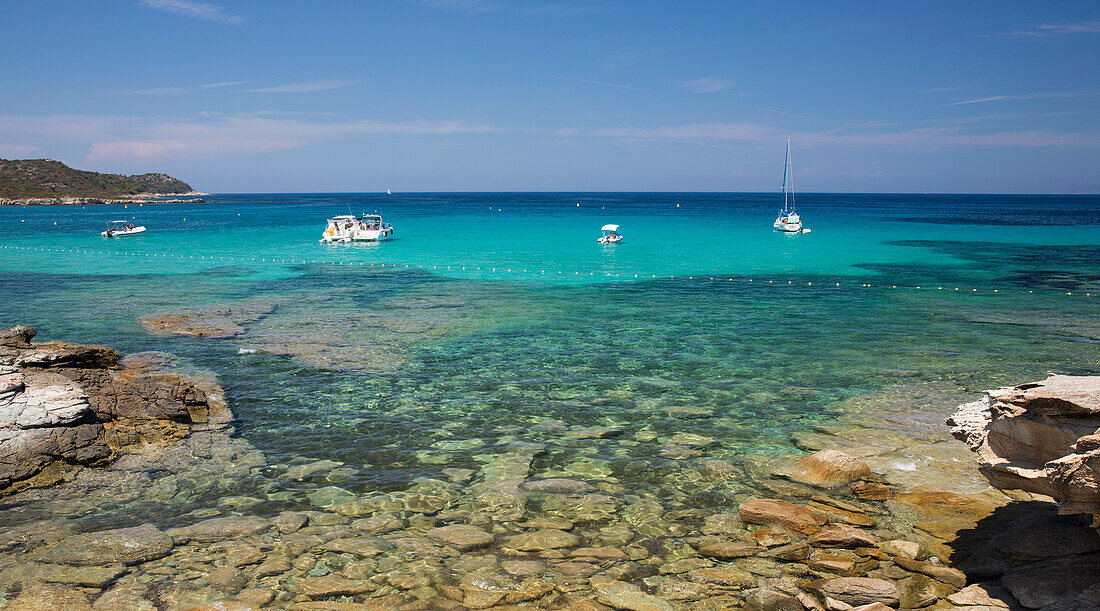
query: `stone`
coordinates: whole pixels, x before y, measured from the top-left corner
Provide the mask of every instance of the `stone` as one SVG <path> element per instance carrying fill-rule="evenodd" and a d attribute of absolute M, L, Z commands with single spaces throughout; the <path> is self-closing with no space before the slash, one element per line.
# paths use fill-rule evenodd
<path fill-rule="evenodd" d="M 893 607 L 898 607 L 900 601 L 898 587 L 893 583 L 882 579 L 853 577 L 842 577 L 828 580 L 821 587 L 822 593 L 826 596 L 854 606 L 878 603 Z"/>
<path fill-rule="evenodd" d="M 380 534 L 402 529 L 404 525 L 403 521 L 392 517 L 375 516 L 368 518 L 362 518 L 355 520 L 351 523 L 351 527 L 357 530 L 370 534 Z"/>
<path fill-rule="evenodd" d="M 913 575 L 900 581 L 898 585 L 900 606 L 909 609 L 915 609 L 929 606 L 938 600 L 936 584 L 931 578 L 923 575 Z"/>
<path fill-rule="evenodd" d="M 972 584 L 955 593 L 951 594 L 947 596 L 947 601 L 954 605 L 964 607 L 970 606 L 1000 608 L 1008 609 L 1011 606 L 1006 602 L 992 595 L 989 587 L 981 584 Z"/>
<path fill-rule="evenodd" d="M 797 561 L 806 559 L 810 553 L 810 546 L 804 542 L 796 542 L 782 546 L 773 548 L 761 554 L 764 556 L 789 561 Z"/>
<path fill-rule="evenodd" d="M 73 565 L 104 565 L 119 564 L 128 565 L 137 564 L 161 558 L 168 555 L 174 547 L 172 538 L 151 524 L 146 524 L 141 526 L 88 533 L 74 536 L 37 550 L 30 555 L 33 560 L 49 563 Z"/>
<path fill-rule="evenodd" d="M 731 559 L 752 556 L 758 553 L 763 552 L 765 548 L 740 541 L 718 541 L 701 544 L 698 549 L 700 555 L 722 559 Z"/>
<path fill-rule="evenodd" d="M 803 605 L 796 597 L 775 590 L 764 588 L 758 588 L 750 592 L 746 599 L 743 607 L 744 611 L 803 611 Z"/>
<path fill-rule="evenodd" d="M 36 330 L 28 326 L 22 325 L 17 325 L 4 329 L 0 329 L 0 345 L 18 348 L 29 348 L 31 345 L 31 339 L 37 335 Z"/>
<path fill-rule="evenodd" d="M 657 588 L 657 596 L 663 599 L 673 601 L 696 601 L 709 597 L 709 590 L 707 586 L 703 584 L 677 579 L 671 579 L 660 584 Z"/>
<path fill-rule="evenodd" d="M 828 524 L 817 533 L 810 536 L 806 541 L 813 547 L 835 547 L 852 549 L 859 547 L 873 547 L 879 542 L 878 538 L 857 528 L 842 524 Z"/>
<path fill-rule="evenodd" d="M 236 595 L 236 599 L 246 604 L 256 608 L 264 607 L 273 601 L 276 596 L 276 592 L 267 588 L 252 588 L 241 591 Z"/>
<path fill-rule="evenodd" d="M 570 493 L 585 492 L 593 490 L 592 486 L 585 482 L 578 480 L 559 478 L 550 478 L 552 479 L 528 480 L 523 484 L 523 488 L 529 491 L 547 493 Z"/>
<path fill-rule="evenodd" d="M 822 487 L 833 487 L 847 484 L 871 474 L 870 468 L 862 461 L 837 450 L 825 449 L 798 459 L 793 465 L 777 470 L 777 475 L 802 483 Z"/>
<path fill-rule="evenodd" d="M 957 569 L 925 562 L 923 562 L 902 557 L 895 557 L 894 562 L 903 569 L 913 572 L 921 573 L 939 581 L 950 584 L 958 588 L 965 587 L 967 579 L 965 573 Z"/>
<path fill-rule="evenodd" d="M 1100 444 L 1092 439 L 1100 429 L 1100 376 L 1078 376 L 1052 375 L 1043 381 L 990 391 L 980 400 L 963 405 L 947 420 L 953 436 L 965 442 L 976 455 L 980 471 L 994 487 L 1003 490 L 1021 490 L 1051 497 L 1060 504 L 1062 514 L 1090 513 L 1094 525 L 1100 528 Z"/>
<path fill-rule="evenodd" d="M 745 522 L 768 525 L 777 525 L 800 533 L 809 535 L 818 532 L 826 521 L 823 516 L 816 515 L 804 507 L 780 501 L 766 500 L 753 500 L 740 505 L 740 516 Z"/>
<path fill-rule="evenodd" d="M 791 543 L 794 539 L 789 532 L 775 527 L 765 527 L 752 531 L 752 535 L 759 545 L 766 547 L 774 547 Z"/>
<path fill-rule="evenodd" d="M 1029 608 L 1042 608 L 1064 601 L 1070 601 L 1100 582 L 1100 554 L 1087 555 L 1049 560 L 1029 564 L 1012 569 L 1001 578 L 1001 582 L 1022 605 Z"/>
<path fill-rule="evenodd" d="M 394 544 L 372 536 L 360 536 L 362 537 L 341 538 L 330 541 L 323 546 L 324 550 L 339 553 L 349 553 L 361 557 L 372 557 L 394 548 Z"/>
<path fill-rule="evenodd" d="M 78 566 L 42 564 L 38 564 L 31 569 L 31 573 L 38 579 L 45 582 L 74 585 L 101 589 L 129 571 L 124 565 L 92 565 Z"/>
<path fill-rule="evenodd" d="M 579 546 L 582 540 L 579 536 L 561 530 L 551 529 L 541 529 L 510 537 L 504 542 L 508 547 L 521 551 L 540 551 L 574 547 Z"/>
<path fill-rule="evenodd" d="M 147 315 L 139 318 L 138 323 L 153 335 L 175 335 L 205 338 L 230 338 L 245 332 L 244 325 L 254 322 L 273 311 L 275 307 L 269 303 L 258 301 L 242 301 L 202 306 L 166 313 Z"/>
<path fill-rule="evenodd" d="M 54 611 L 58 610 L 73 611 L 91 611 L 92 607 L 87 597 L 79 590 L 73 587 L 53 584 L 30 584 L 22 590 L 18 596 L 5 607 L 5 611 Z"/>
<path fill-rule="evenodd" d="M 195 542 L 206 543 L 221 541 L 229 539 L 242 539 L 256 534 L 268 529 L 272 525 L 268 520 L 256 517 L 232 516 L 227 516 L 204 520 L 187 527 L 175 528 L 167 531 L 172 537 Z"/>
<path fill-rule="evenodd" d="M 463 525 L 451 525 L 431 529 L 426 533 L 428 537 L 437 540 L 453 547 L 462 552 L 466 552 L 491 545 L 494 541 L 494 536 L 475 526 Z"/>
<path fill-rule="evenodd" d="M 574 558 L 593 558 L 599 560 L 629 560 L 628 556 L 625 552 L 618 548 L 612 547 L 602 547 L 598 548 L 578 548 L 571 550 L 570 555 Z"/>
<path fill-rule="evenodd" d="M 298 583 L 298 590 L 304 595 L 312 599 L 317 599 L 341 596 L 352 596 L 373 590 L 375 585 L 367 581 L 346 579 L 335 575 L 328 575 L 319 577 L 307 577 Z"/>
<path fill-rule="evenodd" d="M 916 559 L 920 557 L 921 551 L 921 546 L 917 543 L 904 540 L 890 540 L 878 543 L 878 548 L 892 556 L 897 556 L 909 559 Z"/>
<path fill-rule="evenodd" d="M 290 534 L 296 532 L 305 526 L 308 522 L 308 515 L 300 512 L 285 512 L 276 517 L 272 521 L 281 534 Z"/>
<path fill-rule="evenodd" d="M 730 567 L 697 568 L 688 572 L 688 578 L 697 583 L 701 583 L 742 589 L 751 587 L 756 584 L 756 579 L 752 574 L 742 570 Z"/>
<path fill-rule="evenodd" d="M 723 536 L 733 538 L 739 537 L 745 530 L 744 523 L 739 514 L 725 513 L 720 514 L 713 514 L 705 517 L 701 532 L 707 535 Z"/>
<path fill-rule="evenodd" d="M 672 605 L 666 601 L 643 592 L 636 586 L 620 581 L 602 582 L 594 584 L 598 601 L 613 608 L 634 611 L 674 611 Z"/>
<path fill-rule="evenodd" d="M 859 481 L 852 484 L 850 488 L 854 495 L 863 500 L 872 501 L 879 501 L 889 499 L 893 497 L 893 492 L 887 485 L 876 482 Z"/>

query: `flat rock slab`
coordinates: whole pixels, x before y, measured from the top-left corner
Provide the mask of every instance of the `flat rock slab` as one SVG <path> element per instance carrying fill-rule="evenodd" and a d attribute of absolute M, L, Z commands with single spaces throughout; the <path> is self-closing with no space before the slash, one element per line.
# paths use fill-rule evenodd
<path fill-rule="evenodd" d="M 852 549 L 860 547 L 873 547 L 879 542 L 878 538 L 857 528 L 841 524 L 828 524 L 819 532 L 809 537 L 807 542 L 813 547 L 835 547 Z"/>
<path fill-rule="evenodd" d="M 598 601 L 615 609 L 620 609 L 632 611 L 673 611 L 674 607 L 666 601 L 643 592 L 636 586 L 620 581 L 613 581 L 609 583 L 597 583 L 595 587 Z"/>
<path fill-rule="evenodd" d="M 810 535 L 819 532 L 828 519 L 815 513 L 804 507 L 780 501 L 768 500 L 752 500 L 740 506 L 740 516 L 745 522 L 768 525 L 776 525 L 805 534 Z"/>
<path fill-rule="evenodd" d="M 688 572 L 688 578 L 697 583 L 739 588 L 748 588 L 756 585 L 755 577 L 746 571 L 729 567 L 698 568 Z"/>
<path fill-rule="evenodd" d="M 552 479 L 529 480 L 523 484 L 523 488 L 533 492 L 556 493 L 570 493 L 585 492 L 593 490 L 592 486 L 585 482 L 578 480 L 559 478 L 550 478 Z"/>
<path fill-rule="evenodd" d="M 1096 584 L 1100 584 L 1100 554 L 1089 555 L 1039 562 L 1014 569 L 1003 576 L 1001 582 L 1021 604 L 1029 608 L 1041 608 L 1065 600 L 1071 600 Z"/>
<path fill-rule="evenodd" d="M 554 529 L 540 529 L 535 531 L 521 534 L 506 539 L 507 546 L 520 551 L 541 551 L 553 549 L 576 547 L 581 544 L 581 538 L 571 533 Z"/>
<path fill-rule="evenodd" d="M 170 553 L 174 545 L 172 537 L 150 524 L 140 526 L 82 534 L 64 539 L 58 543 L 36 550 L 30 558 L 43 563 L 73 565 L 110 565 L 115 564 L 132 565 L 164 557 Z"/>
<path fill-rule="evenodd" d="M 325 598 L 340 596 L 352 596 L 373 590 L 376 586 L 369 582 L 358 580 L 351 580 L 333 575 L 318 577 L 309 577 L 304 579 L 298 584 L 298 588 L 301 593 L 312 599 Z"/>
<path fill-rule="evenodd" d="M 261 518 L 252 518 L 240 516 L 228 516 L 205 520 L 186 527 L 172 529 L 167 532 L 172 536 L 202 543 L 245 538 L 266 530 L 272 525 L 268 520 Z"/>
<path fill-rule="evenodd" d="M 792 465 L 777 471 L 777 475 L 799 482 L 822 487 L 831 487 L 846 484 L 870 475 L 871 471 L 867 464 L 860 460 L 837 450 L 825 449 L 799 459 Z"/>
<path fill-rule="evenodd" d="M 388 542 L 371 536 L 336 539 L 328 543 L 324 546 L 324 550 L 339 553 L 348 553 L 362 557 L 372 557 L 394 548 L 394 545 Z"/>
<path fill-rule="evenodd" d="M 827 596 L 855 606 L 879 603 L 889 606 L 895 607 L 899 606 L 900 596 L 898 588 L 893 582 L 881 579 L 852 577 L 843 577 L 826 581 L 822 588 L 822 592 Z"/>
<path fill-rule="evenodd" d="M 449 545 L 463 552 L 491 545 L 495 540 L 493 535 L 477 527 L 468 525 L 452 525 L 431 529 L 426 533 L 428 537 Z"/>

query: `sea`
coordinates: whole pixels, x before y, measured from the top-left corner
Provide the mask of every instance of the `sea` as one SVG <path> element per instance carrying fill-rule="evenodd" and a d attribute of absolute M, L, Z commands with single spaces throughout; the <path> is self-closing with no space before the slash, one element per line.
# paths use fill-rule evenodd
<path fill-rule="evenodd" d="M 936 419 L 951 413 L 960 395 L 976 397 L 984 389 L 1039 380 L 1050 372 L 1100 375 L 1100 195 L 1018 195 L 799 194 L 797 206 L 809 233 L 788 236 L 772 230 L 778 199 L 775 193 L 400 193 L 385 194 L 235 194 L 206 196 L 205 203 L 0 207 L 0 325 L 27 324 L 38 330 L 38 339 L 102 344 L 123 352 L 169 352 L 182 368 L 216 375 L 235 417 L 234 433 L 262 451 L 271 465 L 341 462 L 340 488 L 354 495 L 403 489 L 453 468 L 477 469 L 493 454 L 521 442 L 544 442 L 547 430 L 599 430 L 582 441 L 551 446 L 535 465 L 536 471 L 608 478 L 639 492 L 682 468 L 669 444 L 729 462 L 802 453 L 797 434 L 873 409 L 869 398 L 923 388 L 913 418 Z M 157 334 L 138 323 L 144 316 L 191 311 L 216 318 L 225 304 L 262 304 L 267 314 L 239 322 L 239 334 L 221 339 Z M 395 228 L 394 239 L 377 243 L 319 244 L 328 216 L 379 213 Z M 272 514 L 290 507 L 308 507 L 310 491 L 333 481 L 286 482 L 252 511 Z M 149 228 L 138 236 L 108 239 L 98 233 L 116 218 Z M 599 245 L 600 227 L 620 224 L 621 244 Z M 244 488 L 224 493 L 261 496 L 264 491 Z M 217 501 L 205 496 L 188 508 Z"/>

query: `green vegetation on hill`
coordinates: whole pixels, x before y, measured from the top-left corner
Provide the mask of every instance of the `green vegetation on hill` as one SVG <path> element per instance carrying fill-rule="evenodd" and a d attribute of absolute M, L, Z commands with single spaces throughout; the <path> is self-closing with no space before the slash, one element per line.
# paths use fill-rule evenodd
<path fill-rule="evenodd" d="M 84 171 L 71 168 L 59 161 L 48 159 L 8 160 L 0 159 L 0 198 L 15 199 L 75 197 L 102 198 L 115 198 L 145 193 L 154 194 L 180 194 L 194 191 L 190 185 L 171 176 L 161 173 L 150 173 L 130 176 Z"/>

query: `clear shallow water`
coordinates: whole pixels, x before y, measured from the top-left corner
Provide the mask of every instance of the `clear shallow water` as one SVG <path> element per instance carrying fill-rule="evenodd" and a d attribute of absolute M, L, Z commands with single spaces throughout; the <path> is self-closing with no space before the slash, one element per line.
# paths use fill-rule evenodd
<path fill-rule="evenodd" d="M 41 337 L 107 344 L 125 352 L 165 350 L 218 375 L 239 421 L 237 431 L 279 464 L 329 458 L 355 470 L 340 485 L 352 491 L 404 489 L 418 476 L 438 477 L 444 467 L 473 467 L 515 440 L 553 443 L 537 466 L 545 472 L 608 474 L 638 488 L 656 484 L 680 468 L 667 449 L 676 432 L 714 437 L 703 456 L 736 460 L 747 455 L 792 453 L 791 434 L 860 408 L 859 397 L 891 385 L 933 384 L 944 389 L 944 411 L 959 389 L 973 391 L 1043 376 L 1047 371 L 1100 374 L 1100 197 L 805 195 L 798 200 L 810 235 L 786 236 L 771 232 L 776 197 L 769 194 L 415 194 L 411 195 L 248 195 L 208 197 L 209 205 L 0 208 L 0 322 L 36 326 Z M 232 340 L 151 337 L 135 321 L 145 314 L 241 299 L 268 301 L 276 310 Z M 380 212 L 396 227 L 396 239 L 383 244 L 318 245 L 325 217 L 349 211 Z M 618 427 L 625 433 L 616 438 L 563 442 L 547 422 Z M 104 221 L 127 216 L 150 228 L 143 236 L 110 241 L 97 236 Z M 280 482 L 277 498 L 298 502 L 322 482 Z M 595 244 L 601 224 L 618 222 L 627 240 L 612 248 Z"/>

